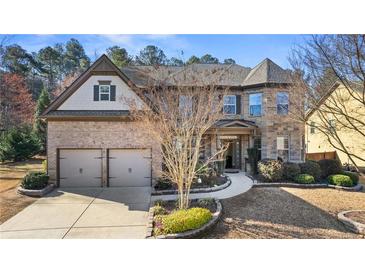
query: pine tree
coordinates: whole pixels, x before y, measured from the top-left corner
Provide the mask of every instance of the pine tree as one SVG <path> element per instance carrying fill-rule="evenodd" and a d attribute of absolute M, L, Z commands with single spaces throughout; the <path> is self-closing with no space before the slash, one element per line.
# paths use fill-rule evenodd
<path fill-rule="evenodd" d="M 47 129 L 46 122 L 41 120 L 40 116 L 44 111 L 50 103 L 50 97 L 48 92 L 45 88 L 43 89 L 42 89 L 41 93 L 37 101 L 37 103 L 35 115 L 35 120 L 33 128 L 35 134 L 38 138 L 41 146 L 41 151 L 46 151 L 46 139 Z"/>

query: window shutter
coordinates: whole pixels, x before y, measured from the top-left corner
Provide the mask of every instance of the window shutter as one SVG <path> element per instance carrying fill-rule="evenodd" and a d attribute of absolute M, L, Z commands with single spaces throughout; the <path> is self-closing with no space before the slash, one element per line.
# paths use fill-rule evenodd
<path fill-rule="evenodd" d="M 218 99 L 220 103 L 222 101 L 220 100 L 225 100 L 223 99 L 223 95 L 218 95 Z M 221 112 L 224 112 L 224 104 L 222 108 L 221 107 Z"/>
<path fill-rule="evenodd" d="M 98 85 L 94 85 L 94 101 L 99 101 L 99 86 Z"/>
<path fill-rule="evenodd" d="M 241 114 L 241 95 L 236 95 L 236 114 Z"/>
<path fill-rule="evenodd" d="M 110 101 L 115 101 L 116 99 L 116 87 L 115 85 L 111 85 L 110 88 Z"/>

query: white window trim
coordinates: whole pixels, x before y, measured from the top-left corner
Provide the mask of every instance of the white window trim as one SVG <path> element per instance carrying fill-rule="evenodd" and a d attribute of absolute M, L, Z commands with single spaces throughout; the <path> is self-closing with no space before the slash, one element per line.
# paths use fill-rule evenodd
<path fill-rule="evenodd" d="M 230 113 L 224 112 L 224 114 L 229 115 L 236 115 L 237 113 L 237 99 L 236 95 L 224 95 L 224 96 L 223 101 L 224 99 L 224 98 L 229 97 L 234 97 L 234 103 L 227 104 L 223 102 L 223 109 L 224 111 L 224 107 L 227 106 L 234 106 L 234 113 Z"/>
<path fill-rule="evenodd" d="M 289 93 L 286 91 L 279 91 L 281 92 L 277 92 L 276 97 L 276 109 L 277 109 L 276 111 L 277 115 L 283 116 L 288 115 L 289 111 Z M 278 95 L 281 94 L 283 93 L 287 94 L 288 101 L 286 105 L 287 105 L 287 113 L 279 113 L 279 107 L 277 106 L 281 105 L 285 105 L 283 104 L 278 104 Z"/>
<path fill-rule="evenodd" d="M 99 85 L 99 101 L 110 101 L 110 93 L 111 89 L 110 85 Z M 108 96 L 108 100 L 103 100 L 101 99 L 101 95 L 105 95 L 106 93 Z M 108 92 L 102 91 L 101 92 L 101 87 L 108 87 Z"/>
<path fill-rule="evenodd" d="M 277 155 L 276 158 L 278 158 L 278 152 L 279 150 L 288 151 L 288 162 L 292 161 L 291 160 L 290 154 L 291 150 L 291 148 L 290 135 L 285 135 L 283 136 L 277 136 L 276 141 L 276 151 Z M 284 138 L 284 146 L 285 144 L 285 138 L 289 139 L 288 140 L 288 147 L 287 149 L 283 148 L 285 149 L 278 149 L 278 138 L 280 138 L 280 137 Z"/>
<path fill-rule="evenodd" d="M 263 115 L 263 109 L 262 105 L 264 104 L 262 104 L 263 98 L 263 93 L 261 92 L 257 92 L 253 93 L 250 93 L 249 96 L 249 116 L 255 117 L 259 117 Z M 255 94 L 259 94 L 261 95 L 260 99 L 261 97 L 260 104 L 261 108 L 260 109 L 260 115 L 255 115 L 251 114 L 251 109 L 250 96 L 253 95 L 257 95 Z M 253 105 L 251 106 L 255 106 L 257 105 Z"/>

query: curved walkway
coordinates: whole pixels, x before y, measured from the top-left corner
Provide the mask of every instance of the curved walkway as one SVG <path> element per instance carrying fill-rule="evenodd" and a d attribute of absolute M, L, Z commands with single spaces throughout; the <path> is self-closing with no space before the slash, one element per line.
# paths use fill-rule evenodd
<path fill-rule="evenodd" d="M 231 179 L 231 185 L 223 190 L 213 192 L 205 193 L 193 193 L 189 195 L 191 199 L 211 198 L 224 199 L 229 198 L 246 192 L 252 187 L 253 183 L 250 178 L 246 176 L 244 172 L 239 172 L 241 173 L 236 173 L 224 174 Z M 152 196 L 151 199 L 152 201 L 161 200 L 172 200 L 176 199 L 178 195 L 174 194 L 172 195 L 164 195 Z"/>

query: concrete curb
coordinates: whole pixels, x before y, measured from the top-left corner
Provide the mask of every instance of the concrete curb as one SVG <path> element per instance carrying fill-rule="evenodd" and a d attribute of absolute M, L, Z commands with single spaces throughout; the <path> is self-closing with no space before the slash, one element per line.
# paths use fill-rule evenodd
<path fill-rule="evenodd" d="M 32 197 L 42 197 L 53 190 L 55 187 L 55 185 L 53 184 L 49 184 L 44 188 L 39 190 L 35 190 L 25 189 L 21 187 L 18 188 L 18 193 L 20 193 L 20 194 Z"/>
<path fill-rule="evenodd" d="M 283 187 L 302 188 L 331 188 L 346 191 L 359 191 L 362 189 L 362 185 L 360 184 L 357 185 L 352 187 L 346 187 L 333 185 L 327 184 L 308 184 L 288 183 L 277 183 L 273 182 L 275 183 L 254 183 L 252 187 L 254 188 L 267 187 Z"/>
<path fill-rule="evenodd" d="M 350 211 L 345 211 L 338 213 L 338 217 L 337 215 L 338 220 L 344 224 L 347 228 L 353 232 L 360 234 L 365 235 L 365 224 L 364 224 L 354 221 L 351 219 L 345 216 L 346 213 L 353 212 L 365 212 L 364 210 L 348 210 Z"/>
<path fill-rule="evenodd" d="M 221 185 L 213 187 L 207 188 L 198 188 L 192 189 L 191 188 L 190 193 L 206 193 L 218 191 L 222 190 L 230 186 L 231 184 L 232 183 L 230 178 L 228 176 L 227 178 L 227 182 Z M 171 195 L 178 194 L 178 191 L 176 190 L 161 190 L 159 191 L 153 191 L 151 195 L 153 196 L 166 195 Z"/>
<path fill-rule="evenodd" d="M 150 210 L 148 218 L 149 222 L 147 227 L 147 231 L 146 238 L 153 239 L 174 239 L 191 238 L 195 237 L 205 232 L 214 226 L 218 221 L 222 213 L 222 209 L 223 209 L 222 205 L 218 199 L 215 199 L 216 206 L 217 208 L 215 213 L 213 213 L 212 219 L 207 223 L 200 228 L 180 233 L 172 234 L 161 235 L 156 237 L 152 236 L 153 225 L 153 213 L 150 208 Z M 152 225 L 152 229 L 150 234 L 149 229 Z M 150 223 L 151 218 L 152 220 Z"/>

